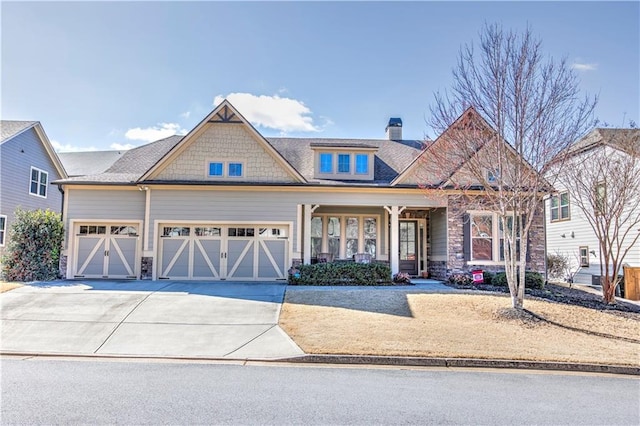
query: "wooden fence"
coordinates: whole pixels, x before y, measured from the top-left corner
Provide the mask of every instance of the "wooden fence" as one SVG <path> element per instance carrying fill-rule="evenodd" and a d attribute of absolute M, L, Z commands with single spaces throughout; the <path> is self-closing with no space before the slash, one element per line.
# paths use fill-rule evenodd
<path fill-rule="evenodd" d="M 640 300 L 640 267 L 624 267 L 624 290 L 625 298 L 631 300 L 637 301 Z"/>

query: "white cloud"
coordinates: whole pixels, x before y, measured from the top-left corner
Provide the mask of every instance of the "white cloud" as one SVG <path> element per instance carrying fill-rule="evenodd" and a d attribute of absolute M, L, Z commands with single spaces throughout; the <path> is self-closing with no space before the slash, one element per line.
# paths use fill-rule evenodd
<path fill-rule="evenodd" d="M 179 115 L 183 118 L 188 119 L 190 117 L 191 113 L 191 111 L 186 111 L 182 113 Z"/>
<path fill-rule="evenodd" d="M 597 69 L 598 64 L 590 63 L 586 63 L 574 62 L 570 67 L 579 71 L 592 71 Z"/>
<path fill-rule="evenodd" d="M 138 140 L 146 142 L 151 142 L 177 134 L 182 135 L 186 134 L 186 130 L 182 129 L 178 123 L 158 123 L 158 125 L 153 127 L 141 128 L 139 127 L 130 129 L 125 133 L 125 137 L 130 140 Z"/>
<path fill-rule="evenodd" d="M 311 110 L 300 101 L 276 95 L 272 96 L 268 96 L 264 95 L 258 96 L 248 93 L 232 93 L 226 96 L 219 95 L 214 98 L 214 105 L 218 105 L 226 98 L 233 104 L 246 119 L 256 126 L 278 130 L 284 133 L 297 131 L 302 132 L 316 132 L 321 131 L 320 127 L 315 125 L 311 116 Z"/>
<path fill-rule="evenodd" d="M 136 145 L 130 144 L 126 144 L 114 143 L 110 145 L 110 148 L 114 150 L 128 150 L 132 149 L 136 147 Z"/>
<path fill-rule="evenodd" d="M 55 140 L 51 140 L 51 144 L 56 152 L 70 152 L 93 151 L 97 151 L 97 148 L 93 147 L 84 147 L 76 146 L 69 144 L 63 144 Z"/>

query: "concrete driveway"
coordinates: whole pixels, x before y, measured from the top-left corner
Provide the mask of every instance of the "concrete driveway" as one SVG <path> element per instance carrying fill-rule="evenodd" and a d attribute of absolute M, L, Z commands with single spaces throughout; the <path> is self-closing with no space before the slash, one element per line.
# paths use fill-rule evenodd
<path fill-rule="evenodd" d="M 148 281 L 58 281 L 47 283 L 37 283 L 0 294 L 0 312 L 1 316 L 0 353 L 144 356 L 245 359 L 271 359 L 303 355 L 302 351 L 277 324 L 285 289 L 285 284 L 270 283 Z"/>

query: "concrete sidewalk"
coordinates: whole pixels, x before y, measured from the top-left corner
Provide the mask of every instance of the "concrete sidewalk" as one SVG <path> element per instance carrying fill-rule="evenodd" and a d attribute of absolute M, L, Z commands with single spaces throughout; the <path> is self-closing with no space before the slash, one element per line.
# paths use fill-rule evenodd
<path fill-rule="evenodd" d="M 304 353 L 277 324 L 286 285 L 277 283 L 198 282 L 162 281 L 102 281 L 61 281 L 31 284 L 0 295 L 0 317 L 2 321 L 0 338 L 0 353 L 6 353 L 182 357 L 189 358 L 270 359 L 300 356 Z"/>

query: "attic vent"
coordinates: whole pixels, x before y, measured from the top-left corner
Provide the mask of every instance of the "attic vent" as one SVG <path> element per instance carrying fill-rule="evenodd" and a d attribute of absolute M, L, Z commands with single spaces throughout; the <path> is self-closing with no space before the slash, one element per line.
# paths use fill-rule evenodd
<path fill-rule="evenodd" d="M 387 126 L 385 130 L 388 139 L 396 141 L 402 140 L 402 122 L 401 118 L 394 118 L 390 118 Z"/>

